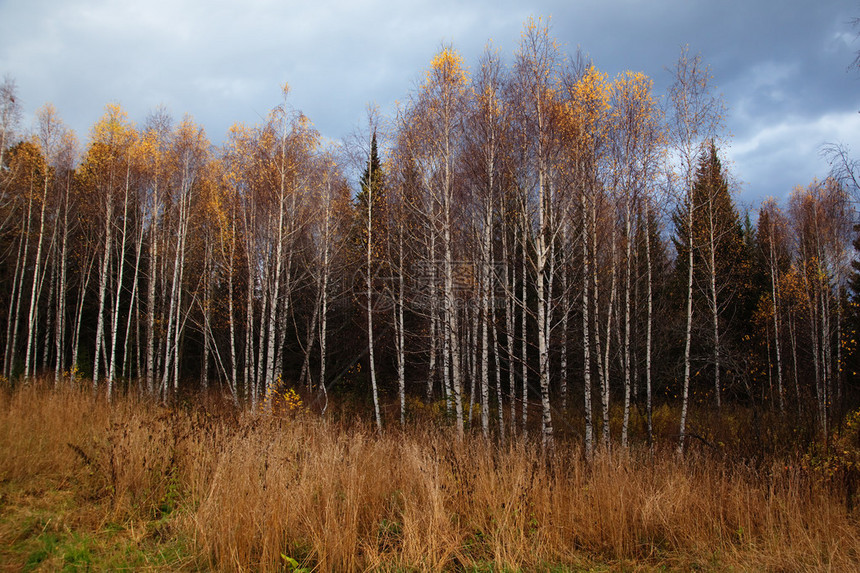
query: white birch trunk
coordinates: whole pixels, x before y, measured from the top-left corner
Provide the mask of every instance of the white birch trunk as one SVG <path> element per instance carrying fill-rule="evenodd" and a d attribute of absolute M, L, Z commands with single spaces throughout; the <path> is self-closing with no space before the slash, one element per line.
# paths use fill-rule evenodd
<path fill-rule="evenodd" d="M 603 436 L 604 442 L 604 446 L 608 449 L 610 445 L 610 395 L 611 391 L 610 378 L 610 367 L 611 341 L 612 327 L 617 294 L 617 243 L 614 229 L 610 229 L 611 235 L 611 273 L 610 298 L 607 310 L 605 343 L 603 361 L 603 368 L 604 374 L 603 378 L 602 397 L 604 432 Z"/>
<path fill-rule="evenodd" d="M 769 239 L 770 271 L 772 286 L 771 292 L 773 311 L 774 333 L 775 347 L 777 366 L 777 387 L 779 395 L 779 405 L 781 414 L 785 413 L 785 399 L 783 385 L 783 371 L 781 351 L 779 315 L 779 290 L 778 263 L 776 255 L 774 243 L 775 237 L 775 226 L 773 220 L 774 214 L 771 214 L 770 236 Z"/>
<path fill-rule="evenodd" d="M 720 377 L 720 342 L 718 293 L 716 283 L 716 245 L 717 241 L 716 218 L 714 210 L 712 193 L 708 198 L 708 219 L 709 243 L 708 247 L 710 284 L 709 283 L 711 314 L 714 342 L 713 350 L 715 371 L 714 373 L 715 395 L 717 410 L 720 411 L 722 402 L 721 396 L 722 392 Z"/>
<path fill-rule="evenodd" d="M 521 359 L 522 381 L 522 435 L 527 437 L 528 403 L 528 371 L 527 348 L 527 270 L 526 256 L 527 258 L 525 231 L 523 231 L 522 250 L 521 302 L 522 300 L 521 313 Z"/>
<path fill-rule="evenodd" d="M 116 372 L 116 350 L 118 338 L 119 324 L 119 315 L 122 296 L 122 285 L 124 273 L 125 252 L 127 233 L 128 207 L 128 196 L 130 184 L 130 165 L 127 164 L 124 190 L 122 235 L 120 242 L 118 256 L 118 265 L 116 287 L 115 306 L 112 313 L 110 355 L 108 367 L 107 390 L 108 398 L 112 396 L 113 384 Z"/>
<path fill-rule="evenodd" d="M 238 389 L 238 360 L 236 342 L 236 329 L 235 320 L 234 297 L 235 243 L 235 216 L 231 213 L 231 232 L 229 237 L 230 243 L 229 250 L 227 276 L 228 290 L 228 319 L 230 342 L 231 374 L 230 383 L 232 397 L 234 404 L 238 406 L 239 402 Z"/>
<path fill-rule="evenodd" d="M 148 270 L 147 307 L 147 358 L 146 385 L 150 394 L 155 394 L 155 372 L 156 368 L 155 359 L 155 327 L 156 305 L 156 292 L 158 277 L 159 238 L 158 234 L 160 227 L 160 201 L 159 182 L 156 177 L 153 192 L 152 205 L 150 215 L 150 227 L 149 231 L 150 247 Z"/>
<path fill-rule="evenodd" d="M 328 284 L 330 271 L 329 254 L 329 248 L 330 234 L 328 208 L 327 210 L 325 228 L 325 243 L 322 275 L 320 321 L 320 365 L 319 382 L 320 388 L 324 395 L 324 404 L 322 410 L 322 415 L 324 418 L 328 405 L 328 398 L 326 381 L 327 337 Z"/>
<path fill-rule="evenodd" d="M 651 365 L 653 310 L 653 284 L 650 237 L 649 208 L 647 198 L 645 204 L 645 237 L 647 288 L 647 310 L 646 333 L 646 369 L 645 373 L 646 381 L 646 406 L 647 426 L 649 445 L 653 447 L 652 391 L 651 374 Z"/>
<path fill-rule="evenodd" d="M 539 383 L 540 387 L 542 412 L 541 425 L 542 447 L 546 448 L 552 446 L 552 429 L 549 390 L 549 354 L 548 323 L 547 319 L 548 309 L 546 277 L 547 254 L 545 213 L 543 204 L 540 209 L 540 230 L 537 240 L 537 274 L 536 279 L 537 285 L 537 323 L 539 362 Z M 542 205 L 545 200 L 543 196 L 544 190 L 541 182 L 539 192 L 541 196 L 539 200 Z"/>
<path fill-rule="evenodd" d="M 38 301 L 39 287 L 41 283 L 41 266 L 42 250 L 44 239 L 45 218 L 47 206 L 48 191 L 50 178 L 46 172 L 43 179 L 43 183 L 42 202 L 40 212 L 40 218 L 36 250 L 36 255 L 32 279 L 32 283 L 29 312 L 28 317 L 28 331 L 25 358 L 25 362 L 24 375 L 25 379 L 29 379 L 33 373 L 31 370 L 31 357 L 36 336 L 35 332 L 38 312 Z"/>
<path fill-rule="evenodd" d="M 628 438 L 631 401 L 631 350 L 630 346 L 631 332 L 631 301 L 632 245 L 633 241 L 632 222 L 632 199 L 628 194 L 626 199 L 625 222 L 626 252 L 625 286 L 624 344 L 624 357 L 623 361 L 624 375 L 624 407 L 622 429 L 622 447 L 628 447 Z"/>
<path fill-rule="evenodd" d="M 492 219 L 492 171 L 490 171 L 490 186 L 489 195 L 485 209 L 483 233 L 481 292 L 481 391 L 481 415 L 482 431 L 485 439 L 489 437 L 489 327 L 488 323 L 491 319 L 490 310 L 491 284 Z"/>
<path fill-rule="evenodd" d="M 685 445 L 687 412 L 688 412 L 690 377 L 691 355 L 693 286 L 694 256 L 694 238 L 693 234 L 694 208 L 692 186 L 688 189 L 687 230 L 688 254 L 687 299 L 685 337 L 684 364 L 684 375 L 682 395 L 682 402 L 679 433 L 679 441 L 677 451 L 679 455 L 683 454 Z"/>
<path fill-rule="evenodd" d="M 66 288 L 67 271 L 69 222 L 68 218 L 69 200 L 71 184 L 71 176 L 67 175 L 62 205 L 63 211 L 62 224 L 62 231 L 59 262 L 60 270 L 58 289 L 58 300 L 55 342 L 56 348 L 55 383 L 60 382 L 65 362 L 66 336 L 66 307 L 67 297 Z"/>
<path fill-rule="evenodd" d="M 142 230 L 138 233 L 133 276 L 131 296 L 125 335 L 124 340 L 123 365 L 122 376 L 127 377 L 127 366 L 129 362 L 129 343 L 131 335 L 131 327 L 134 316 L 133 310 L 137 309 L 138 333 L 139 331 L 139 308 L 138 291 L 140 262 L 142 254 L 143 239 Z M 140 377 L 140 371 L 138 367 L 137 376 Z"/>
<path fill-rule="evenodd" d="M 99 287 L 97 323 L 93 363 L 93 375 L 92 379 L 93 391 L 96 392 L 98 387 L 98 379 L 100 363 L 100 351 L 103 343 L 104 331 L 104 311 L 106 300 L 106 295 L 109 269 L 113 239 L 112 240 L 113 220 L 113 197 L 111 192 L 107 198 L 107 205 L 105 217 L 105 229 L 104 252 L 99 277 Z"/>
<path fill-rule="evenodd" d="M 589 295 L 590 261 L 588 245 L 589 234 L 594 242 L 597 238 L 589 232 L 588 217 L 587 195 L 584 187 L 581 193 L 582 213 L 582 262 L 583 266 L 582 299 L 583 366 L 584 391 L 585 429 L 585 442 L 586 456 L 589 460 L 593 457 L 594 442 L 591 372 L 591 351 L 592 343 L 589 328 Z"/>
<path fill-rule="evenodd" d="M 398 381 L 400 404 L 400 419 L 401 427 L 405 427 L 406 419 L 405 366 L 406 361 L 405 350 L 405 319 L 404 315 L 405 297 L 404 261 L 403 226 L 403 214 L 401 211 L 398 223 L 398 288 L 395 319 L 397 343 L 397 359 Z"/>
<path fill-rule="evenodd" d="M 370 368 L 372 393 L 374 405 L 374 413 L 377 430 L 382 431 L 382 422 L 379 402 L 374 350 L 373 308 L 372 275 L 373 205 L 373 182 L 371 173 L 371 179 L 368 186 L 368 198 L 366 236 L 367 245 L 366 252 L 366 283 L 368 346 L 368 356 Z"/>
<path fill-rule="evenodd" d="M 32 189 L 31 189 L 26 218 L 22 223 L 22 237 L 19 241 L 19 248 L 16 263 L 16 279 L 13 287 L 14 295 L 12 299 L 14 303 L 14 311 L 10 311 L 9 321 L 7 331 L 6 364 L 6 376 L 11 379 L 17 355 L 17 341 L 24 286 L 24 279 L 26 275 L 26 267 L 28 262 L 32 213 Z M 10 302 L 10 309 L 12 308 L 12 302 Z"/>

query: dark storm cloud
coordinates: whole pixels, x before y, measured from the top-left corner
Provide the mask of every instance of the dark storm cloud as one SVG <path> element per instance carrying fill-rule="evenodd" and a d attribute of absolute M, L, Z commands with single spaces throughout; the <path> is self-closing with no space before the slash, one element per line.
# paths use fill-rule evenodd
<path fill-rule="evenodd" d="M 684 44 L 710 65 L 715 87 L 724 97 L 728 110 L 726 128 L 731 136 L 727 152 L 730 166 L 741 185 L 741 200 L 748 203 L 767 195 L 784 196 L 795 186 L 826 175 L 827 166 L 817 151 L 827 141 L 846 141 L 860 153 L 860 122 L 856 112 L 860 107 L 858 73 L 846 70 L 859 46 L 849 20 L 860 14 L 860 7 L 851 2 L 710 1 L 673 0 L 660 2 L 576 2 L 556 13 L 554 29 L 559 36 L 586 49 L 600 68 L 612 74 L 627 68 L 645 72 L 654 79 L 656 92 L 664 93 L 672 78 L 668 72 Z"/>
<path fill-rule="evenodd" d="M 158 105 L 165 105 L 176 117 L 190 112 L 217 143 L 233 122 L 258 123 L 279 100 L 280 84 L 290 82 L 292 104 L 306 113 L 326 137 L 339 139 L 361 122 L 367 103 L 375 102 L 388 112 L 414 88 L 441 43 L 452 43 L 472 66 L 489 40 L 511 62 L 524 20 L 530 15 L 551 17 L 552 32 L 570 55 L 580 46 L 602 70 L 612 75 L 631 68 L 653 77 L 657 93 L 663 93 L 671 79 L 668 72 L 685 44 L 705 58 L 729 109 L 727 130 L 732 136 L 727 158 L 737 180 L 743 181 L 741 199 L 749 202 L 766 195 L 784 196 L 793 186 L 826 174 L 827 167 L 817 150 L 826 141 L 845 141 L 860 153 L 858 73 L 846 71 L 859 45 L 849 21 L 860 14 L 860 8 L 850 1 L 632 0 L 553 2 L 400 2 L 291 2 L 259 0 L 245 2 L 165 1 L 136 2 L 35 0 L 26 2 L 0 1 L 0 73 L 15 77 L 28 115 L 49 100 L 83 139 L 108 102 L 120 102 L 138 123 Z"/>

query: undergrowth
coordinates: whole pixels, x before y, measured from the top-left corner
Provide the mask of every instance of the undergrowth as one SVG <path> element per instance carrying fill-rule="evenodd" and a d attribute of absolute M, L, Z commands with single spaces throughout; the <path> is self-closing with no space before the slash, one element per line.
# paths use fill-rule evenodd
<path fill-rule="evenodd" d="M 87 391 L 32 384 L 0 395 L 0 568 L 31 570 L 122 569 L 275 571 L 434 570 L 482 571 L 651 570 L 856 570 L 860 565 L 860 530 L 853 507 L 853 485 L 841 476 L 857 465 L 857 420 L 851 419 L 834 442 L 840 448 L 830 455 L 816 449 L 763 459 L 737 458 L 724 449 L 694 448 L 681 460 L 670 447 L 602 450 L 588 461 L 575 440 L 560 440 L 549 454 L 528 440 L 508 440 L 505 445 L 468 435 L 461 442 L 445 427 L 425 423 L 378 433 L 360 421 L 329 421 L 298 407 L 242 411 L 203 398 L 169 407 L 134 396 L 118 397 L 111 404 Z"/>

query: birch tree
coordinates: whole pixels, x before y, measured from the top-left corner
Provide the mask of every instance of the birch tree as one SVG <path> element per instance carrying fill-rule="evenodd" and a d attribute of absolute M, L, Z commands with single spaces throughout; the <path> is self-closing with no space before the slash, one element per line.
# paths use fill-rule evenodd
<path fill-rule="evenodd" d="M 57 263 L 59 267 L 57 287 L 58 292 L 55 327 L 55 383 L 59 382 L 62 373 L 66 367 L 67 331 L 67 305 L 69 297 L 69 257 L 72 236 L 76 227 L 75 212 L 76 207 L 74 203 L 76 198 L 73 192 L 74 174 L 74 166 L 78 151 L 77 139 L 71 130 L 66 130 L 63 135 L 58 156 L 58 179 L 60 199 L 58 203 L 56 217 L 57 223 L 60 227 L 60 251 Z"/>
<path fill-rule="evenodd" d="M 774 333 L 774 343 L 776 359 L 777 383 L 777 388 L 780 412 L 785 413 L 785 393 L 783 377 L 784 369 L 781 331 L 784 331 L 781 318 L 782 300 L 780 293 L 780 284 L 783 280 L 783 274 L 787 268 L 789 254 L 786 249 L 787 241 L 787 220 L 777 205 L 775 200 L 771 198 L 765 201 L 760 208 L 758 222 L 758 242 L 767 265 L 767 269 L 771 287 L 770 292 Z"/>
<path fill-rule="evenodd" d="M 274 242 L 274 270 L 270 282 L 265 382 L 266 395 L 270 396 L 281 368 L 280 362 L 275 359 L 280 353 L 280 345 L 284 338 L 293 283 L 293 265 L 295 258 L 298 232 L 301 228 L 300 211 L 303 195 L 307 188 L 309 152 L 316 146 L 317 134 L 303 114 L 292 112 L 285 102 L 290 89 L 285 85 L 283 89 L 284 102 L 273 111 L 268 127 L 272 130 L 271 137 L 275 147 L 272 154 L 271 188 L 275 193 L 274 205 L 276 212 L 272 222 L 276 221 L 272 235 Z"/>
<path fill-rule="evenodd" d="M 4 371 L 7 378 L 11 378 L 17 372 L 18 351 L 18 338 L 22 309 L 25 299 L 26 280 L 30 257 L 34 206 L 38 209 L 38 199 L 49 169 L 38 145 L 31 141 L 24 141 L 12 147 L 7 154 L 4 172 L 5 180 L 5 192 L 9 197 L 10 202 L 17 203 L 16 211 L 20 211 L 14 235 L 17 239 L 14 243 L 16 252 L 13 279 L 7 319 L 6 344 L 4 358 Z"/>
<path fill-rule="evenodd" d="M 818 422 L 822 435 L 827 435 L 831 424 L 831 410 L 835 406 L 838 389 L 838 371 L 841 366 L 839 353 L 842 342 L 840 322 L 839 299 L 846 280 L 848 247 L 853 214 L 845 188 L 834 179 L 828 179 L 822 182 L 815 181 L 806 188 L 796 188 L 789 200 L 789 211 L 795 236 L 797 237 L 797 264 L 804 300 L 811 352 Z"/>
<path fill-rule="evenodd" d="M 169 200 L 170 218 L 173 224 L 171 241 L 165 253 L 166 262 L 171 269 L 165 284 L 169 297 L 165 304 L 168 315 L 163 319 L 166 325 L 161 383 L 161 394 L 166 401 L 171 392 L 175 393 L 179 387 L 181 352 L 181 340 L 186 314 L 190 301 L 183 301 L 188 236 L 192 215 L 192 194 L 195 190 L 208 157 L 209 144 L 204 131 L 187 116 L 175 129 L 169 159 L 172 164 L 171 172 L 173 176 L 169 190 Z"/>
<path fill-rule="evenodd" d="M 565 134 L 566 166 L 573 198 L 578 198 L 579 221 L 570 221 L 570 227 L 579 229 L 581 260 L 580 305 L 583 360 L 583 381 L 586 455 L 591 458 L 594 447 L 594 433 L 591 377 L 594 352 L 594 336 L 598 335 L 591 327 L 591 302 L 594 294 L 591 289 L 592 273 L 596 273 L 597 235 L 591 223 L 596 210 L 597 194 L 602 149 L 604 145 L 609 108 L 609 87 L 604 76 L 592 65 L 586 65 L 581 72 L 569 74 L 566 80 L 567 102 L 564 115 L 563 127 Z M 573 203 L 568 211 L 570 218 L 577 215 Z"/>
<path fill-rule="evenodd" d="M 534 244 L 535 252 L 533 264 L 537 297 L 536 311 L 539 364 L 539 380 L 542 412 L 541 425 L 542 444 L 544 448 L 552 447 L 553 435 L 550 395 L 550 355 L 553 268 L 552 263 L 552 249 L 558 233 L 556 202 L 559 198 L 553 179 L 556 168 L 558 149 L 554 117 L 557 113 L 562 59 L 557 43 L 549 36 L 549 28 L 539 21 L 529 20 L 523 33 L 517 55 L 515 80 L 520 119 L 522 144 L 528 159 L 528 172 L 527 189 L 535 193 L 537 216 L 534 227 Z"/>
<path fill-rule="evenodd" d="M 623 74 L 613 83 L 612 120 L 613 131 L 610 141 L 616 180 L 621 201 L 625 251 L 624 260 L 624 303 L 622 364 L 624 381 L 624 404 L 621 441 L 624 448 L 628 443 L 633 369 L 631 352 L 633 287 L 634 277 L 633 250 L 635 239 L 634 218 L 640 202 L 656 170 L 656 163 L 659 157 L 660 131 L 661 118 L 655 101 L 651 94 L 651 80 L 644 75 L 628 72 Z"/>
<path fill-rule="evenodd" d="M 477 208 L 478 255 L 475 259 L 480 270 L 479 285 L 480 365 L 481 426 L 484 437 L 489 437 L 490 389 L 490 335 L 494 342 L 493 354 L 495 358 L 499 435 L 504 436 L 504 423 L 499 362 L 499 351 L 494 308 L 495 286 L 500 277 L 496 273 L 494 246 L 498 216 L 497 212 L 503 183 L 505 156 L 509 151 L 509 134 L 507 106 L 503 98 L 504 82 L 503 69 L 498 55 L 488 47 L 481 58 L 480 67 L 473 86 L 473 100 L 467 124 L 467 136 L 469 149 L 466 154 L 469 172 L 474 182 L 475 203 Z"/>
<path fill-rule="evenodd" d="M 462 150 L 462 120 L 465 109 L 468 83 L 462 57 L 453 48 L 444 47 L 431 61 L 425 82 L 420 88 L 417 107 L 421 120 L 419 131 L 425 140 L 417 156 L 433 213 L 431 224 L 438 222 L 442 254 L 442 292 L 443 314 L 442 328 L 443 342 L 443 378 L 449 376 L 458 437 L 462 437 L 464 427 L 462 393 L 463 385 L 463 363 L 461 350 L 457 300 L 455 296 L 454 265 L 456 254 L 454 221 L 456 216 L 456 165 Z M 435 273 L 436 261 L 431 258 L 430 263 Z M 434 246 L 430 256 L 436 255 Z"/>
<path fill-rule="evenodd" d="M 96 330 L 93 353 L 93 390 L 97 390 L 102 359 L 102 349 L 105 345 L 105 311 L 108 301 L 109 272 L 114 248 L 114 233 L 117 222 L 117 204 L 130 182 L 131 160 L 131 150 L 137 135 L 125 112 L 116 104 L 107 105 L 105 114 L 93 128 L 88 149 L 81 170 L 81 183 L 89 190 L 93 207 L 92 211 L 101 227 L 100 256 Z M 109 395 L 112 390 L 112 385 L 109 381 L 107 388 Z M 111 366 L 107 363 L 108 357 L 104 357 L 106 369 Z"/>
<path fill-rule="evenodd" d="M 673 71 L 673 83 L 669 89 L 668 98 L 670 109 L 668 113 L 670 146 L 677 163 L 677 180 L 681 197 L 686 199 L 687 238 L 689 245 L 693 244 L 693 220 L 697 207 L 693 198 L 696 163 L 704 144 L 715 137 L 722 123 L 724 110 L 721 99 L 713 94 L 709 69 L 703 63 L 699 55 L 691 56 L 686 46 L 682 51 Z M 679 455 L 683 454 L 686 438 L 686 428 L 689 400 L 693 307 L 694 254 L 691 248 L 687 256 L 686 319 L 681 413 L 679 427 L 679 440 L 677 451 Z"/>

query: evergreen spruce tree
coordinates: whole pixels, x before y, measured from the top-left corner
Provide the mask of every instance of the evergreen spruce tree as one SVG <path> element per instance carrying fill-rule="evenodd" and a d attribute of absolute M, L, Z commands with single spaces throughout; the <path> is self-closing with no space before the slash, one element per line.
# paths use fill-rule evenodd
<path fill-rule="evenodd" d="M 359 215 L 365 223 L 368 215 L 368 201 L 371 197 L 374 209 L 380 208 L 385 203 L 384 190 L 384 174 L 378 154 L 377 139 L 375 132 L 372 137 L 370 152 L 366 166 L 359 181 L 360 187 L 359 191 L 356 196 L 356 205 Z M 377 231 L 377 223 L 374 223 L 374 231 Z"/>
<path fill-rule="evenodd" d="M 694 322 L 699 325 L 694 335 L 694 354 L 702 367 L 695 369 L 703 373 L 699 380 L 714 380 L 713 388 L 716 405 L 720 407 L 722 389 L 733 360 L 727 360 L 737 348 L 737 336 L 745 331 L 750 315 L 750 299 L 754 300 L 751 247 L 755 243 L 752 228 L 746 234 L 729 190 L 729 185 L 720 160 L 716 144 L 712 140 L 700 157 L 692 195 L 694 211 L 693 221 L 694 293 Z M 689 207 L 686 200 L 673 215 L 675 230 L 673 241 L 676 251 L 676 279 L 679 284 L 686 279 L 689 248 L 686 212 Z"/>

